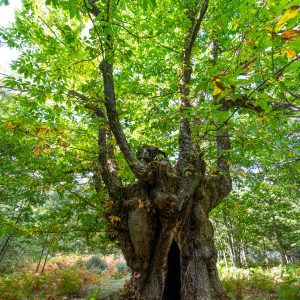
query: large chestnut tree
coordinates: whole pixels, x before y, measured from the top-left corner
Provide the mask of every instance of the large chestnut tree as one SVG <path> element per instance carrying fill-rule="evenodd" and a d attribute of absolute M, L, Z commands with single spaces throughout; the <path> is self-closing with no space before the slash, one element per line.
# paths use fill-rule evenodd
<path fill-rule="evenodd" d="M 212 226 L 208 215 L 229 194 L 233 187 L 235 166 L 246 160 L 249 168 L 255 169 L 255 158 L 261 151 L 280 156 L 273 148 L 284 147 L 280 143 L 281 137 L 288 134 L 288 126 L 295 126 L 299 109 L 299 55 L 299 8 L 297 1 L 181 0 L 45 0 L 23 0 L 23 6 L 10 28 L 1 30 L 1 42 L 20 50 L 20 57 L 12 63 L 13 74 L 2 74 L 2 89 L 12 91 L 29 113 L 16 121 L 12 112 L 8 112 L 2 125 L 11 130 L 18 130 L 39 140 L 32 148 L 32 159 L 47 156 L 47 168 L 42 164 L 39 176 L 63 186 L 68 174 L 73 174 L 73 185 L 92 178 L 111 233 L 110 238 L 116 241 L 133 273 L 123 299 L 227 299 L 218 277 Z M 292 160 L 297 153 L 289 149 L 288 155 Z"/>

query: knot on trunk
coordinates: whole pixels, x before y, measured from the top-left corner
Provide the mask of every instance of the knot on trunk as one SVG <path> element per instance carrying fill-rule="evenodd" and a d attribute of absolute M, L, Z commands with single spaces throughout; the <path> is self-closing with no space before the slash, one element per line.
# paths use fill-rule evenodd
<path fill-rule="evenodd" d="M 144 145 L 137 152 L 137 158 L 141 167 L 145 169 L 144 176 L 145 182 L 147 182 L 151 185 L 155 185 L 158 177 L 162 175 L 163 169 L 165 174 L 166 172 L 166 176 L 170 176 L 173 168 L 169 162 L 166 152 L 163 151 L 154 146 Z"/>
<path fill-rule="evenodd" d="M 179 211 L 177 209 L 178 198 L 176 194 L 163 192 L 157 192 L 156 196 L 155 197 L 154 202 L 157 208 L 165 212 L 170 213 Z"/>
<path fill-rule="evenodd" d="M 155 161 L 168 160 L 166 152 L 163 151 L 154 146 L 146 145 L 144 145 L 138 150 L 137 155 L 138 160 L 142 162 L 147 164 L 152 162 Z"/>

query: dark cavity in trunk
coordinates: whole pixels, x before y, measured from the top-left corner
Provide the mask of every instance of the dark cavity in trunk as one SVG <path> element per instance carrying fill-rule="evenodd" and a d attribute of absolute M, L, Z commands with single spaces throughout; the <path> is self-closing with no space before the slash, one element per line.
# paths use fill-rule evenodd
<path fill-rule="evenodd" d="M 176 242 L 174 240 L 173 242 L 168 255 L 168 268 L 167 275 L 165 283 L 165 287 L 163 299 L 166 300 L 180 300 L 181 281 L 180 266 L 180 251 Z"/>

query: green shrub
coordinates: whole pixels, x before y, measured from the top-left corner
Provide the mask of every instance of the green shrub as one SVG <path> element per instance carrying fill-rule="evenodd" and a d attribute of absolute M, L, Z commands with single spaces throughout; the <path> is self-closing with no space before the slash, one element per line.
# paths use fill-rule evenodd
<path fill-rule="evenodd" d="M 123 273 L 128 272 L 129 269 L 126 263 L 127 262 L 120 261 L 116 263 L 116 268 L 118 272 L 122 272 Z"/>
<path fill-rule="evenodd" d="M 58 295 L 65 296 L 76 296 L 80 293 L 82 280 L 81 282 L 81 275 L 74 269 L 67 269 L 65 270 L 64 270 L 60 277 L 60 283 L 58 289 Z"/>
<path fill-rule="evenodd" d="M 274 286 L 274 282 L 272 278 L 271 278 L 265 274 L 263 269 L 259 267 L 255 268 L 251 268 L 251 277 L 249 281 L 249 285 L 253 288 L 256 288 L 262 291 L 276 291 L 276 287 Z"/>
<path fill-rule="evenodd" d="M 93 256 L 87 261 L 86 265 L 88 270 L 92 270 L 96 271 L 101 272 L 106 269 L 108 268 L 107 264 L 105 260 L 100 258 L 97 256 Z"/>
<path fill-rule="evenodd" d="M 228 278 L 226 278 L 222 280 L 222 285 L 227 294 L 232 297 L 234 295 L 235 295 L 237 289 L 236 284 L 236 280 L 234 278 L 230 277 Z"/>
<path fill-rule="evenodd" d="M 0 299 L 7 299 L 5 300 L 14 299 L 24 299 L 31 296 L 38 288 L 40 284 L 40 278 L 33 273 L 18 273 L 16 272 L 0 278 Z"/>
<path fill-rule="evenodd" d="M 289 284 L 285 285 L 281 285 L 279 288 L 279 298 L 277 299 L 284 300 L 295 300 L 300 299 L 300 288 L 296 286 L 290 285 L 292 284 Z"/>

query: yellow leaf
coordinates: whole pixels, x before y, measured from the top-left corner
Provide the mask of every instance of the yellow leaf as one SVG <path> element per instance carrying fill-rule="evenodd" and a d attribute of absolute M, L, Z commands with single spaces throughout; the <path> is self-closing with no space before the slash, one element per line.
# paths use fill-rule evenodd
<path fill-rule="evenodd" d="M 273 31 L 273 27 L 269 26 L 267 26 L 264 28 L 268 31 L 272 32 Z"/>
<path fill-rule="evenodd" d="M 297 55 L 295 51 L 288 48 L 285 49 L 288 59 L 292 59 L 293 58 Z"/>
<path fill-rule="evenodd" d="M 259 117 L 257 118 L 259 122 L 264 123 L 268 121 L 269 119 L 269 117 L 265 115 L 261 117 Z"/>
<path fill-rule="evenodd" d="M 33 152 L 34 156 L 38 156 L 40 151 L 38 148 L 35 148 Z"/>
<path fill-rule="evenodd" d="M 112 215 L 110 216 L 109 217 L 109 218 L 112 223 L 116 223 L 120 221 L 121 219 L 117 216 Z"/>
<path fill-rule="evenodd" d="M 300 6 L 296 5 L 294 5 L 287 9 L 284 14 L 280 17 L 277 24 L 275 28 L 275 31 L 279 31 L 287 21 L 295 17 L 299 14 L 299 10 Z"/>
<path fill-rule="evenodd" d="M 219 94 L 223 91 L 218 87 L 216 86 L 212 94 L 214 96 Z"/>
<path fill-rule="evenodd" d="M 9 130 L 13 130 L 16 126 L 17 125 L 13 124 L 10 120 L 6 125 L 6 128 Z"/>
<path fill-rule="evenodd" d="M 43 154 L 48 154 L 52 151 L 51 150 L 50 148 L 46 148 L 44 149 L 43 150 Z"/>
<path fill-rule="evenodd" d="M 138 208 L 143 208 L 143 206 L 144 206 L 142 201 L 140 200 L 142 199 L 138 199 Z"/>
<path fill-rule="evenodd" d="M 245 177 L 246 174 L 244 170 L 239 170 L 238 172 L 241 177 Z"/>

